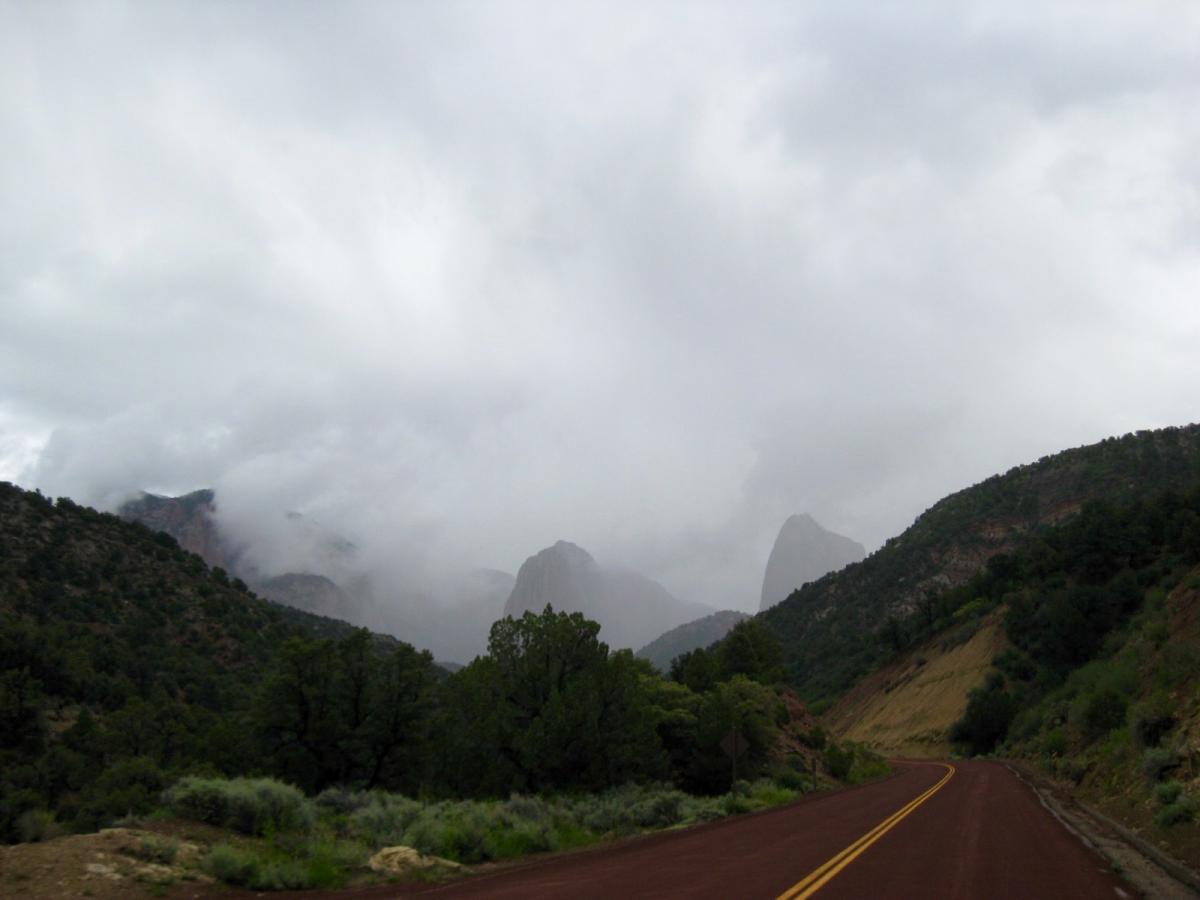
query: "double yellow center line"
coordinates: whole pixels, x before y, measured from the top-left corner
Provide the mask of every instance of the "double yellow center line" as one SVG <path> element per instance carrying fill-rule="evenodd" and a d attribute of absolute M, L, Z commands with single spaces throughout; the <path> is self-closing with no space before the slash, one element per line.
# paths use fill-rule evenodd
<path fill-rule="evenodd" d="M 803 900 L 813 895 L 885 834 L 943 787 L 954 776 L 955 768 L 948 764 L 941 764 L 948 770 L 943 778 L 929 789 L 884 820 L 863 836 L 818 867 L 797 883 L 781 894 L 776 900 Z"/>

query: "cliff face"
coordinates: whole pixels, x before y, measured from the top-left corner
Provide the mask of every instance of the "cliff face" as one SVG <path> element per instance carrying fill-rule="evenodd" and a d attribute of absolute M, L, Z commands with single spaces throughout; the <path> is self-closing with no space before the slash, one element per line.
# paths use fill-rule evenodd
<path fill-rule="evenodd" d="M 661 671 L 666 672 L 676 657 L 692 650 L 707 647 L 724 638 L 735 625 L 750 617 L 745 613 L 728 610 L 723 610 L 697 620 L 683 624 L 663 634 L 637 651 L 636 655 L 651 662 Z"/>
<path fill-rule="evenodd" d="M 305 572 L 265 573 L 249 558 L 248 548 L 235 546 L 221 531 L 216 518 L 216 494 L 210 489 L 203 489 L 177 497 L 165 497 L 143 492 L 139 497 L 122 505 L 117 514 L 122 518 L 171 535 L 182 548 L 198 555 L 211 567 L 221 567 L 231 575 L 242 578 L 258 593 L 273 602 L 325 616 L 355 618 L 354 605 L 342 587 L 321 572 L 335 573 L 346 569 L 346 562 L 355 549 L 347 542 L 325 534 L 315 525 L 296 513 L 288 513 L 283 519 L 304 559 Z"/>
<path fill-rule="evenodd" d="M 816 580 L 828 573 L 865 558 L 865 548 L 860 544 L 843 536 L 826 530 L 810 516 L 806 514 L 792 516 L 782 526 L 767 563 L 761 594 L 760 610 L 765 610 L 781 601 L 802 585 Z"/>
<path fill-rule="evenodd" d="M 504 615 L 518 617 L 528 611 L 540 613 L 548 604 L 558 611 L 578 612 L 601 624 L 601 638 L 613 648 L 632 648 L 641 646 L 669 629 L 713 611 L 704 605 L 678 600 L 656 582 L 636 572 L 602 568 L 584 549 L 565 541 L 560 542 L 527 559 L 518 573 L 516 582 L 504 608 Z"/>
<path fill-rule="evenodd" d="M 117 514 L 127 521 L 138 522 L 156 531 L 161 531 L 171 535 L 183 549 L 198 555 L 210 565 L 232 571 L 236 564 L 236 556 L 221 538 L 214 517 L 214 492 L 208 488 L 177 497 L 166 497 L 143 492 L 139 497 L 124 504 Z"/>

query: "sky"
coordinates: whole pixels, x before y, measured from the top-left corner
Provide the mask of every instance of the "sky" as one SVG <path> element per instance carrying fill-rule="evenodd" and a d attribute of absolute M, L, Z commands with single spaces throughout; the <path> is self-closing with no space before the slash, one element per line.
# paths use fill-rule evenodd
<path fill-rule="evenodd" d="M 526 557 L 562 538 L 584 546 L 600 562 L 643 570 L 678 596 L 723 608 L 756 609 L 765 561 L 783 519 L 800 511 L 874 549 L 944 495 L 1044 454 L 1122 433 L 1200 420 L 1200 7 L 1191 0 L 1110 2 L 520 3 L 88 2 L 0 1 L 0 479 L 111 509 L 139 488 L 172 494 L 212 485 L 228 526 L 250 535 L 289 509 L 305 513 L 416 580 L 486 566 L 514 573 Z"/>

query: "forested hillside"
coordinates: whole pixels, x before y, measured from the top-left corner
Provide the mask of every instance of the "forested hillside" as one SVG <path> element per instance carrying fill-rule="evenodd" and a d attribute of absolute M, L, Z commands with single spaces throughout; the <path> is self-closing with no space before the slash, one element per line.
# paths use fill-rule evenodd
<path fill-rule="evenodd" d="M 184 775 L 273 776 L 312 794 L 329 789 L 383 789 L 430 797 L 506 797 L 512 792 L 602 791 L 633 782 L 667 781 L 693 792 L 716 793 L 730 788 L 730 762 L 720 745 L 734 726 L 744 741 L 738 772 L 746 779 L 773 772 L 793 791 L 800 779 L 793 767 L 811 773 L 816 758 L 827 776 L 846 777 L 859 757 L 797 734 L 779 688 L 778 647 L 762 627 L 742 628 L 731 650 L 672 682 L 628 651 L 611 652 L 598 638 L 599 626 L 577 613 L 529 613 L 494 625 L 487 653 L 449 677 L 412 646 L 337 622 L 269 604 L 162 533 L 3 483 L 0 502 L 0 840 L 35 839 L 63 829 L 84 830 L 156 808 L 164 789 Z"/>
<path fill-rule="evenodd" d="M 1200 481 L 1200 425 L 1126 435 L 1043 458 L 946 497 L 920 516 L 911 527 L 865 560 L 803 587 L 783 602 L 759 615 L 780 640 L 789 677 L 807 700 L 836 697 L 892 651 L 895 621 L 921 616 L 934 625 L 936 597 L 982 572 L 991 556 L 1014 549 L 1034 529 L 1073 518 L 1088 501 L 1147 499 L 1167 489 L 1186 490 Z"/>
<path fill-rule="evenodd" d="M 913 746 L 948 748 L 948 740 L 965 754 L 997 754 L 1034 761 L 1048 774 L 1072 783 L 1091 801 L 1135 829 L 1148 830 L 1178 856 L 1200 864 L 1200 714 L 1200 487 L 1118 502 L 1094 500 L 1059 525 L 1043 525 L 1021 536 L 1009 552 L 992 555 L 981 572 L 959 587 L 940 592 L 915 613 L 888 621 L 880 632 L 877 653 L 896 660 L 855 688 L 830 714 L 838 733 L 870 740 L 869 731 L 859 727 L 863 715 L 893 714 L 885 727 L 878 728 L 879 748 L 890 752 Z M 971 655 L 969 677 L 977 686 L 967 694 L 968 684 L 944 682 L 954 658 Z M 958 686 L 957 698 L 930 696 Z"/>
<path fill-rule="evenodd" d="M 183 550 L 168 536 L 61 499 L 56 501 L 0 483 L 0 791 L 0 837 L 11 837 L 18 817 L 29 808 L 57 808 L 62 819 L 84 828 L 145 805 L 165 784 L 169 773 L 191 768 L 234 772 L 261 756 L 243 719 L 255 701 L 254 690 L 270 672 L 291 638 L 355 640 L 370 659 L 415 656 L 413 649 L 385 636 L 368 636 L 343 623 L 271 604 L 249 593 L 245 585 Z"/>

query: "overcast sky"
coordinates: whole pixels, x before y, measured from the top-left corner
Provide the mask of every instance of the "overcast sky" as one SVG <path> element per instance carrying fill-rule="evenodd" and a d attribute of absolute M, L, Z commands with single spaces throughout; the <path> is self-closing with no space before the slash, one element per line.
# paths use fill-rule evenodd
<path fill-rule="evenodd" d="M 1200 3 L 1181 2 L 601 3 L 0 2 L 0 478 L 107 507 L 138 487 L 173 493 L 214 485 L 231 523 L 297 508 L 359 541 L 368 552 L 432 569 L 517 568 L 526 557 L 561 537 L 658 578 L 679 597 L 756 609 L 764 562 L 783 518 L 802 511 L 873 549 L 945 494 L 1040 455 L 1124 432 L 1200 420 Z"/>

